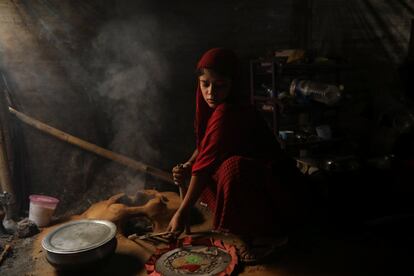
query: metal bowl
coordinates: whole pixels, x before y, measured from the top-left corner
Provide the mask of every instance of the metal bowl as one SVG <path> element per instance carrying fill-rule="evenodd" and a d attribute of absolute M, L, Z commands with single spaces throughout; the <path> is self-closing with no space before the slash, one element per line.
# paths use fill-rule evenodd
<path fill-rule="evenodd" d="M 109 221 L 103 220 L 79 220 L 77 221 L 69 222 L 61 225 L 48 234 L 42 241 L 42 247 L 46 250 L 48 262 L 57 268 L 83 268 L 95 263 L 108 257 L 115 251 L 116 245 L 116 225 Z"/>

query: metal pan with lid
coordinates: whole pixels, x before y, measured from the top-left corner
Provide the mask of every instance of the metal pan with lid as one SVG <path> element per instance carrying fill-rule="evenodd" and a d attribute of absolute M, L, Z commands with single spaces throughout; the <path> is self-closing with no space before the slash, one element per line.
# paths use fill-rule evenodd
<path fill-rule="evenodd" d="M 73 269 L 85 267 L 104 259 L 110 256 L 115 251 L 116 245 L 116 225 L 110 221 L 104 220 L 79 220 L 66 223 L 61 225 L 46 235 L 42 242 L 42 246 L 47 252 L 47 259 L 49 263 L 58 268 L 69 268 Z"/>

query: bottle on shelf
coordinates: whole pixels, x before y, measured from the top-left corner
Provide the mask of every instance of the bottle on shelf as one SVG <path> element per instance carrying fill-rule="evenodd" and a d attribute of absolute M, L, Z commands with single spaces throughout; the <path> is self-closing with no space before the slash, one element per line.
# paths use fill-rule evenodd
<path fill-rule="evenodd" d="M 275 97 L 275 92 L 272 88 L 265 84 L 261 84 L 261 86 L 264 90 L 265 91 L 267 96 L 272 98 Z"/>
<path fill-rule="evenodd" d="M 313 81 L 307 80 L 295 79 L 291 82 L 290 89 L 290 94 L 300 99 L 308 100 L 309 99 L 329 105 L 333 105 L 337 103 L 341 99 L 343 87 L 341 85 L 340 87 L 333 85 L 320 82 Z"/>

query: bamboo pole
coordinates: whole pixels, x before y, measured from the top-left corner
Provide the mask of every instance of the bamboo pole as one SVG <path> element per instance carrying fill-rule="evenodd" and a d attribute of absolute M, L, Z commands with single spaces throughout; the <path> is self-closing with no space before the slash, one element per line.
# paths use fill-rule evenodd
<path fill-rule="evenodd" d="M 11 178 L 8 161 L 7 160 L 7 156 L 4 143 L 3 134 L 0 129 L 0 185 L 2 189 L 3 192 L 7 192 L 12 196 L 11 203 L 11 204 L 15 204 L 14 191 L 12 184 Z M 0 128 L 1 130 L 1 125 Z"/>
<path fill-rule="evenodd" d="M 102 157 L 109 159 L 126 166 L 137 171 L 147 173 L 170 183 L 174 183 L 170 174 L 157 168 L 150 166 L 132 159 L 123 155 L 113 152 L 81 139 L 57 129 L 30 117 L 16 110 L 9 106 L 9 111 L 14 115 L 20 120 L 25 123 L 39 130 L 66 142 L 79 147 Z"/>
<path fill-rule="evenodd" d="M 15 190 L 13 186 L 8 156 L 8 154 L 11 154 L 11 147 L 8 146 L 7 140 L 9 136 L 7 120 L 8 119 L 7 106 L 8 106 L 5 102 L 6 98 L 2 94 L 0 97 L 0 187 L 3 192 L 7 192 L 11 196 L 9 204 L 8 210 L 6 210 L 6 215 L 9 219 L 13 219 L 15 216 L 17 211 L 16 208 L 16 201 Z"/>
<path fill-rule="evenodd" d="M 10 170 L 10 174 L 13 175 L 13 167 L 12 165 L 14 161 L 14 153 L 11 140 L 11 134 L 9 124 L 9 117 L 8 106 L 13 106 L 11 101 L 10 94 L 9 96 L 10 90 L 6 78 L 2 72 L 1 75 L 3 82 L 4 89 L 3 90 L 3 95 L 0 96 L 1 98 L 0 112 L 3 137 L 4 147 L 6 154 Z"/>

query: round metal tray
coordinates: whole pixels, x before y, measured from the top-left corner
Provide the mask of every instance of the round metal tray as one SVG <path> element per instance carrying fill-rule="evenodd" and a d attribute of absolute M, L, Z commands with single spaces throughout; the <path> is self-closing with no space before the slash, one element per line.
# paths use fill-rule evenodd
<path fill-rule="evenodd" d="M 232 258 L 227 252 L 220 248 L 213 246 L 187 246 L 179 248 L 164 253 L 155 263 L 155 270 L 162 275 L 177 276 L 189 275 L 196 276 L 217 275 L 225 270 L 231 262 Z M 201 267 L 193 271 L 186 271 L 186 269 L 182 269 L 173 264 L 178 262 L 182 263 L 185 265 L 192 265 L 196 264 Z"/>
<path fill-rule="evenodd" d="M 49 252 L 60 254 L 69 254 L 78 253 L 95 249 L 108 242 L 116 236 L 116 225 L 110 221 L 104 220 L 78 220 L 61 225 L 48 234 L 46 236 L 42 241 L 42 247 Z"/>

